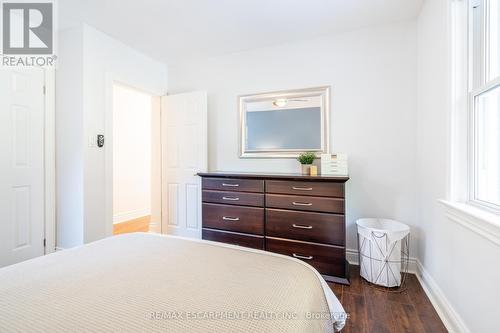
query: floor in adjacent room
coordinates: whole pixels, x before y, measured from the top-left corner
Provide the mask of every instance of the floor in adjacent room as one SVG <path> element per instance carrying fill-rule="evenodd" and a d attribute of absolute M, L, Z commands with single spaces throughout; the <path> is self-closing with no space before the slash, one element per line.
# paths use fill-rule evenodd
<path fill-rule="evenodd" d="M 151 216 L 145 216 L 139 218 L 119 223 L 114 224 L 113 229 L 113 234 L 115 235 L 127 233 L 140 232 L 149 232 L 149 227 Z"/>
<path fill-rule="evenodd" d="M 430 333 L 448 332 L 414 274 L 408 274 L 406 280 L 406 291 L 399 293 L 390 292 L 384 289 L 373 287 L 359 276 L 359 266 L 351 266 L 351 286 L 345 286 L 334 284 L 329 284 L 335 294 L 339 299 L 350 317 L 342 333 L 380 333 L 384 332 L 397 333 L 406 332 L 419 333 L 423 332 Z"/>

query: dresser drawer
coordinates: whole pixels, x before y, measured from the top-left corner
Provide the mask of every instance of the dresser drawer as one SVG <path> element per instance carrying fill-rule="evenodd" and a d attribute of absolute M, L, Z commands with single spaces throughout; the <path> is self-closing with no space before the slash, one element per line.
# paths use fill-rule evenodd
<path fill-rule="evenodd" d="M 264 236 L 247 235 L 231 232 L 215 230 L 208 229 L 202 228 L 202 237 L 204 240 L 208 240 L 247 247 L 257 249 L 264 250 Z"/>
<path fill-rule="evenodd" d="M 342 183 L 313 182 L 299 181 L 289 181 L 267 180 L 266 183 L 266 193 L 287 194 L 300 195 L 334 197 L 344 198 L 344 184 Z"/>
<path fill-rule="evenodd" d="M 256 193 L 235 192 L 219 191 L 207 190 L 203 190 L 202 195 L 202 201 L 210 203 L 219 203 L 232 205 L 251 206 L 264 207 L 264 194 Z"/>
<path fill-rule="evenodd" d="M 266 207 L 308 211 L 324 212 L 333 213 L 344 214 L 344 199 L 338 198 L 317 197 L 307 196 L 284 195 L 270 194 L 266 194 Z"/>
<path fill-rule="evenodd" d="M 235 191 L 240 192 L 257 192 L 262 193 L 264 190 L 264 181 L 262 180 L 247 179 L 225 178 L 202 178 L 202 189 L 211 190 Z"/>
<path fill-rule="evenodd" d="M 322 274 L 339 277 L 345 277 L 345 252 L 344 247 L 341 247 L 329 245 L 322 245 L 306 242 L 296 241 L 266 237 L 266 250 L 294 257 L 302 260 L 308 263 L 317 269 Z"/>
<path fill-rule="evenodd" d="M 218 229 L 230 231 L 263 235 L 264 231 L 264 209 L 262 208 L 246 207 L 223 205 L 218 204 L 202 203 L 203 227 L 206 228 Z"/>
<path fill-rule="evenodd" d="M 286 210 L 272 209 L 266 209 L 266 235 L 281 238 L 288 238 L 312 242 L 324 243 L 343 246 L 345 241 L 345 234 L 344 225 L 345 217 L 342 215 L 308 212 L 302 212 Z"/>

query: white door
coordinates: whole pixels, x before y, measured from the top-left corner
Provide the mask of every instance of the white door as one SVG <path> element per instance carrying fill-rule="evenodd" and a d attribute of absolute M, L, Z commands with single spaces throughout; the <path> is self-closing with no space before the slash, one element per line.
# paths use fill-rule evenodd
<path fill-rule="evenodd" d="M 162 233 L 198 238 L 201 238 L 201 180 L 195 173 L 207 171 L 207 92 L 194 92 L 162 97 L 162 199 Z"/>
<path fill-rule="evenodd" d="M 44 208 L 45 204 L 44 191 L 44 73 L 42 69 L 0 69 L 0 267 L 43 255 L 44 251 Z"/>

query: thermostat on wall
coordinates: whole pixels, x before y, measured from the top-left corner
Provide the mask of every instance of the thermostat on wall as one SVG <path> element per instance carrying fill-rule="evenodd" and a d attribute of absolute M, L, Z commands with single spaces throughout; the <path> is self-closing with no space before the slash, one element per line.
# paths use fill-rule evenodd
<path fill-rule="evenodd" d="M 100 134 L 98 135 L 97 136 L 97 146 L 99 147 L 103 147 L 104 145 L 104 135 Z"/>

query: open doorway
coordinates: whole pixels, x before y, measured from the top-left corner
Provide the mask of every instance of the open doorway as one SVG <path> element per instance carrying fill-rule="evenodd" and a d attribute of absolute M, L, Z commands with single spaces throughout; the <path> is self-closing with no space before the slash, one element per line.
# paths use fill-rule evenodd
<path fill-rule="evenodd" d="M 118 234 L 136 232 L 160 232 L 161 218 L 157 212 L 157 207 L 161 201 L 161 190 L 157 184 L 161 184 L 160 149 L 161 145 L 160 124 L 160 110 L 158 98 L 146 92 L 122 84 L 114 83 L 113 88 L 113 193 L 113 234 Z"/>

